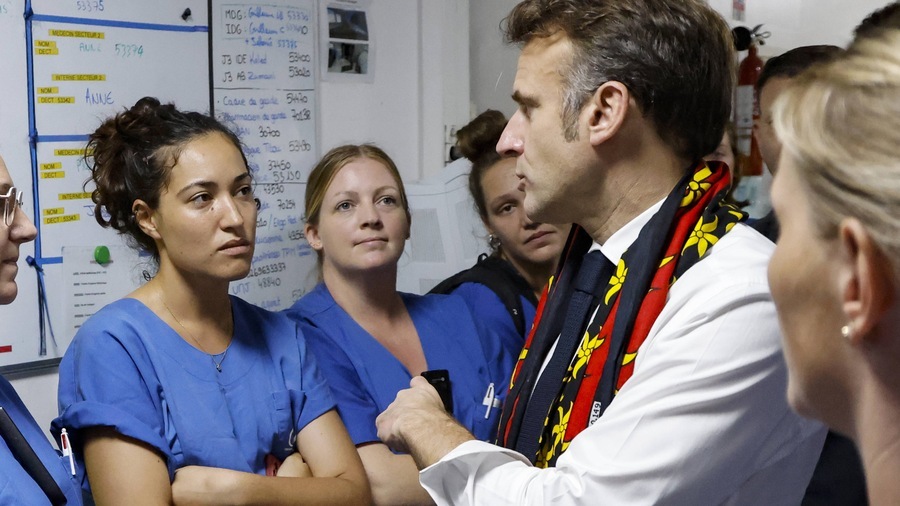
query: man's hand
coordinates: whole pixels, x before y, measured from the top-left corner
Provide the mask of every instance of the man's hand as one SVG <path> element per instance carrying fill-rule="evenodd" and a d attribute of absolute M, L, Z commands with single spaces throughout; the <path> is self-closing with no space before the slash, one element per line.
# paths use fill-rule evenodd
<path fill-rule="evenodd" d="M 412 454 L 419 470 L 428 467 L 463 442 L 475 439 L 467 430 L 459 425 L 445 409 L 438 393 L 423 377 L 417 376 L 412 378 L 409 389 L 398 392 L 396 399 L 376 420 L 378 437 L 393 450 Z"/>

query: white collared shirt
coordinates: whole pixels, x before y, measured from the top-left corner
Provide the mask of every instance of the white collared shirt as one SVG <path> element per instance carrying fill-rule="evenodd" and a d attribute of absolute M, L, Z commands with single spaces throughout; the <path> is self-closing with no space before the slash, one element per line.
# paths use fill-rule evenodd
<path fill-rule="evenodd" d="M 774 245 L 748 226 L 740 224 L 718 241 L 706 257 L 686 272 L 670 289 L 667 302 L 638 353 L 633 373 L 602 417 L 575 437 L 554 468 L 538 469 L 517 452 L 478 441 L 466 442 L 420 473 L 420 481 L 438 504 L 477 505 L 625 505 L 654 504 L 704 505 L 799 505 L 821 450 L 826 430 L 821 424 L 801 418 L 790 410 L 785 397 L 786 375 L 776 314 L 766 280 L 766 266 Z M 629 222 L 598 249 L 616 263 L 659 207 L 661 202 Z"/>

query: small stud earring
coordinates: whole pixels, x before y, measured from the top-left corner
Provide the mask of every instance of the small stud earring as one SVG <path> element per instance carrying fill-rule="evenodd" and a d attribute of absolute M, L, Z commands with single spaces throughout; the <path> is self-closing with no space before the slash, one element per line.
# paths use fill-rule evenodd
<path fill-rule="evenodd" d="M 495 250 L 499 248 L 501 244 L 501 242 L 500 238 L 492 234 L 491 233 L 488 237 L 488 239 L 489 245 L 491 249 Z"/>
<path fill-rule="evenodd" d="M 842 335 L 845 339 L 849 339 L 850 338 L 852 334 L 850 325 L 843 325 L 840 330 Z"/>

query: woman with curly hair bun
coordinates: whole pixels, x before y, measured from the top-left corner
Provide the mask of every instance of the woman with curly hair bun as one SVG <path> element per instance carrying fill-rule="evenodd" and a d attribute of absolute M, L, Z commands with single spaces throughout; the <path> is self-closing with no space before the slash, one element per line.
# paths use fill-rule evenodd
<path fill-rule="evenodd" d="M 98 504 L 356 504 L 370 501 L 367 481 L 358 457 L 337 414 L 332 396 L 297 326 L 284 316 L 259 308 L 228 294 L 228 284 L 248 275 L 254 250 L 257 213 L 250 172 L 236 136 L 213 118 L 144 97 L 131 108 L 107 120 L 89 137 L 88 148 L 96 219 L 103 227 L 113 227 L 151 255 L 159 270 L 145 285 L 93 315 L 79 330 L 60 365 L 59 416 L 54 422 L 55 432 L 67 427 L 76 448 L 82 485 Z"/>

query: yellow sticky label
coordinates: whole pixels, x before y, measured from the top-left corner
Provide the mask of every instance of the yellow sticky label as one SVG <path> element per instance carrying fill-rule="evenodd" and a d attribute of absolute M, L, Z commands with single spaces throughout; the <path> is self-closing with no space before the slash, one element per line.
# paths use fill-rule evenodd
<path fill-rule="evenodd" d="M 59 92 L 59 88 L 57 87 L 38 87 L 37 89 L 37 93 L 40 94 L 55 94 Z"/>
<path fill-rule="evenodd" d="M 69 215 L 49 217 L 44 218 L 44 225 L 63 223 L 78 221 L 80 220 L 80 214 L 75 214 L 73 215 Z"/>
<path fill-rule="evenodd" d="M 35 40 L 34 42 L 34 46 L 40 48 L 53 48 L 57 47 L 56 43 L 55 41 L 41 40 Z"/>
<path fill-rule="evenodd" d="M 63 215 L 65 211 L 65 208 L 48 208 L 43 211 L 44 216 L 46 216 Z"/>
<path fill-rule="evenodd" d="M 85 148 L 81 148 L 77 149 L 54 149 L 54 156 L 83 156 L 85 153 Z"/>
<path fill-rule="evenodd" d="M 52 81 L 106 81 L 106 74 L 52 74 Z"/>
<path fill-rule="evenodd" d="M 56 48 L 35 48 L 35 54 L 38 55 L 58 55 L 59 53 L 58 49 Z"/>
<path fill-rule="evenodd" d="M 62 163 L 60 162 L 53 162 L 51 163 L 46 163 L 40 164 L 40 170 L 62 169 Z"/>
<path fill-rule="evenodd" d="M 105 39 L 105 33 L 103 32 L 80 31 L 52 29 L 48 31 L 49 36 L 64 37 L 84 38 L 95 39 Z"/>
<path fill-rule="evenodd" d="M 40 179 L 57 179 L 65 177 L 65 171 L 51 171 L 45 172 L 40 173 Z"/>
<path fill-rule="evenodd" d="M 63 193 L 58 195 L 58 200 L 62 201 L 67 200 L 72 200 L 91 199 L 91 192 L 82 192 L 80 193 Z"/>
<path fill-rule="evenodd" d="M 54 96 L 52 97 L 38 97 L 38 104 L 75 104 L 75 97 Z"/>

